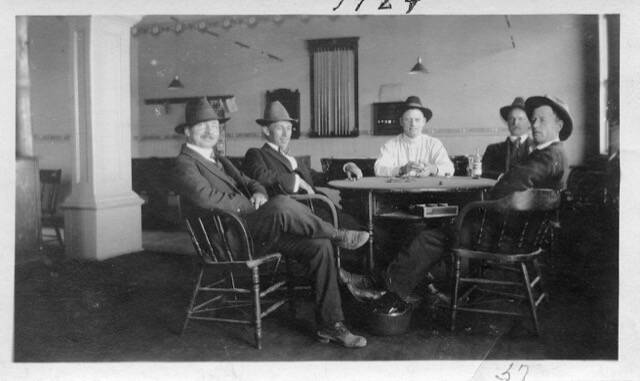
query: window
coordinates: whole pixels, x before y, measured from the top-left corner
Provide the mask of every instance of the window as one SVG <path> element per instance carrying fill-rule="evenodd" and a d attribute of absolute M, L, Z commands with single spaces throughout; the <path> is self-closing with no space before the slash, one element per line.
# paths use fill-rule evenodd
<path fill-rule="evenodd" d="M 619 62 L 620 58 L 619 54 L 620 50 L 620 17 L 617 15 L 599 15 L 600 76 L 599 80 L 600 94 L 600 118 L 599 129 L 600 133 L 599 144 L 599 150 L 601 154 L 610 155 L 619 150 Z"/>
<path fill-rule="evenodd" d="M 311 137 L 339 137 L 358 136 L 358 37 L 345 38 L 308 40 L 308 48 L 310 53 L 311 77 Z"/>

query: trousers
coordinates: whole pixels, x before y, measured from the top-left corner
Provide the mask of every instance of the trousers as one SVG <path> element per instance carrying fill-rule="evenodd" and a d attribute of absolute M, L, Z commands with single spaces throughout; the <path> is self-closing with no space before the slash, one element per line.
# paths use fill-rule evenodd
<path fill-rule="evenodd" d="M 293 274 L 310 279 L 315 295 L 315 308 L 316 322 L 321 326 L 327 326 L 344 319 L 337 279 L 337 271 L 333 247 L 331 239 L 335 233 L 335 227 L 318 217 L 308 208 L 302 204 L 286 196 L 275 196 L 257 210 L 244 215 L 249 231 L 253 238 L 256 251 L 258 255 L 270 252 L 281 252 L 285 257 L 293 259 L 302 265 L 301 270 L 304 274 Z"/>

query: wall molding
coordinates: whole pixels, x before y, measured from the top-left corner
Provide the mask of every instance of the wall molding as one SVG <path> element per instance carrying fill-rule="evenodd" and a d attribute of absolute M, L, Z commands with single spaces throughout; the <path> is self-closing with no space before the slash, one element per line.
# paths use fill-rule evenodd
<path fill-rule="evenodd" d="M 71 135 L 69 134 L 42 134 L 44 135 L 37 134 L 33 134 L 33 139 L 37 141 L 53 142 L 62 141 L 70 141 L 71 139 Z"/>
<path fill-rule="evenodd" d="M 475 128 L 428 128 L 425 130 L 427 134 L 435 137 L 442 136 L 458 136 L 462 137 L 477 136 L 494 136 L 492 135 L 506 136 L 508 132 L 507 128 L 485 127 L 477 127 Z M 137 135 L 132 138 L 137 141 L 172 140 L 183 140 L 183 136 L 178 134 L 160 135 Z M 263 133 L 257 131 L 255 132 L 226 133 L 226 139 L 261 138 Z M 360 136 L 367 136 L 379 138 L 383 138 L 385 136 L 374 136 L 370 130 L 360 130 Z M 301 140 L 316 140 L 319 138 L 312 138 L 307 135 L 302 135 Z M 324 137 L 321 139 L 330 139 L 333 137 Z M 356 140 L 359 137 L 351 137 Z M 393 137 L 390 134 L 389 138 Z M 344 137 L 340 137 L 342 140 Z"/>

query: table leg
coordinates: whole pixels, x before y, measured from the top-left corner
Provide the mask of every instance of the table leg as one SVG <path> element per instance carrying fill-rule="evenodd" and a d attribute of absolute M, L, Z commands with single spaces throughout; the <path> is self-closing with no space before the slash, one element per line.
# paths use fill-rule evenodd
<path fill-rule="evenodd" d="M 373 192 L 370 190 L 368 193 L 368 219 L 369 241 L 369 252 L 368 263 L 369 271 L 373 273 L 374 265 L 374 227 L 373 223 L 374 207 L 374 203 Z"/>

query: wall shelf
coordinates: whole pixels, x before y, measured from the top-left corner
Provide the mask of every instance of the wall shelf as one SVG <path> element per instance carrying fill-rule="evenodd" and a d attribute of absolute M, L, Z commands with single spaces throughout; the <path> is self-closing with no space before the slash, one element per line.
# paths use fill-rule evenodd
<path fill-rule="evenodd" d="M 194 96 L 190 97 L 185 97 L 157 98 L 145 99 L 145 105 L 155 105 L 176 104 L 180 104 L 188 102 L 188 101 L 200 99 L 203 96 Z M 229 99 L 234 97 L 234 95 L 206 95 L 207 99 L 211 102 L 213 100 L 224 100 Z"/>

